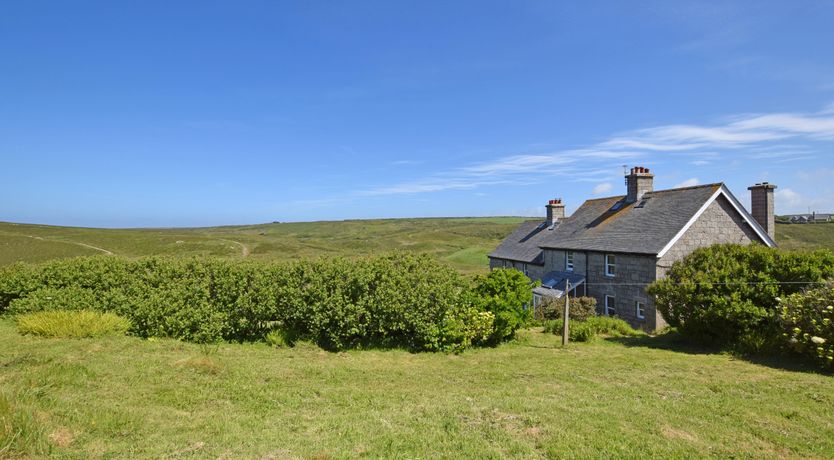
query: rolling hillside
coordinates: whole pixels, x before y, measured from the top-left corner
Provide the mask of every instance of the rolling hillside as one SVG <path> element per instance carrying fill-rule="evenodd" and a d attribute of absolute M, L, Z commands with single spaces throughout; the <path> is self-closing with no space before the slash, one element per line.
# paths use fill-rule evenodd
<path fill-rule="evenodd" d="M 36 262 L 59 258 L 98 254 L 114 254 L 132 257 L 153 255 L 190 256 L 214 256 L 263 260 L 286 260 L 333 255 L 355 256 L 397 250 L 431 253 L 468 274 L 487 270 L 486 255 L 525 218 L 515 217 L 494 217 L 490 218 L 432 218 L 332 221 L 196 228 L 144 229 L 98 229 L 6 223 L 0 223 L 0 265 L 19 261 Z M 834 224 L 778 225 L 777 239 L 782 247 L 790 250 L 825 248 L 834 250 Z"/>
<path fill-rule="evenodd" d="M 834 223 L 829 224 L 777 224 L 776 229 L 778 242 L 782 248 L 793 250 L 800 249 L 815 249 L 824 248 L 834 250 Z"/>
<path fill-rule="evenodd" d="M 196 228 L 146 229 L 100 229 L 0 223 L 0 264 L 9 264 L 18 261 L 37 262 L 58 258 L 98 254 L 114 254 L 132 257 L 153 255 L 190 256 L 214 256 L 263 260 L 284 260 L 333 255 L 355 256 L 397 250 L 431 253 L 465 272 L 485 271 L 487 267 L 486 255 L 525 218 L 511 217 L 488 218 L 444 218 L 398 219 L 263 224 L 259 225 Z"/>

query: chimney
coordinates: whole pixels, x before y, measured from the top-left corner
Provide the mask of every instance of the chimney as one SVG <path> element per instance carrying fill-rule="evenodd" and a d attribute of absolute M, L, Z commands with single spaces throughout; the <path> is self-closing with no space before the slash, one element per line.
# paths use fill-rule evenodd
<path fill-rule="evenodd" d="M 626 202 L 631 203 L 635 202 L 641 199 L 645 193 L 653 191 L 653 180 L 654 176 L 648 168 L 640 167 L 632 167 L 630 173 L 630 174 L 626 176 L 627 194 Z"/>
<path fill-rule="evenodd" d="M 558 222 L 558 220 L 565 218 L 565 205 L 563 204 L 561 199 L 551 199 L 546 206 L 547 213 L 546 224 L 549 226 L 551 226 Z"/>
<path fill-rule="evenodd" d="M 764 182 L 747 188 L 751 191 L 751 213 L 753 217 L 772 239 L 775 239 L 775 223 L 774 200 L 774 191 L 778 186 Z"/>

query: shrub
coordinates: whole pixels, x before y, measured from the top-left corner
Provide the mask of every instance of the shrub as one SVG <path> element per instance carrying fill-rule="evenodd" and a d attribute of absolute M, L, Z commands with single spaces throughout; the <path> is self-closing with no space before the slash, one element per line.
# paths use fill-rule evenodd
<path fill-rule="evenodd" d="M 440 351 L 483 342 L 483 328 L 493 331 L 492 316 L 479 314 L 485 312 L 456 271 L 428 256 L 395 253 L 376 257 L 351 260 L 338 258 L 275 264 L 204 259 L 179 260 L 154 257 L 135 260 L 99 256 L 55 261 L 40 265 L 16 265 L 0 271 L 0 301 L 7 312 L 18 314 L 42 311 L 85 309 L 116 314 L 130 320 L 130 333 L 143 337 L 169 337 L 200 343 L 213 343 L 219 340 L 238 341 L 261 341 L 274 329 L 280 329 L 297 340 L 310 340 L 324 348 L 334 350 L 358 347 L 400 347 L 418 351 Z"/>
<path fill-rule="evenodd" d="M 473 345 L 481 345 L 487 343 L 492 336 L 495 317 L 493 313 L 480 310 L 474 306 L 463 305 L 449 311 L 444 322 L 443 336 L 444 340 L 441 348 L 446 351 L 459 352 Z"/>
<path fill-rule="evenodd" d="M 584 321 L 591 317 L 596 315 L 596 310 L 597 302 L 595 298 L 591 297 L 575 297 L 570 299 L 570 310 L 569 314 L 571 320 L 580 321 Z M 562 318 L 564 306 L 564 298 L 547 301 L 539 307 L 543 320 L 553 320 Z"/>
<path fill-rule="evenodd" d="M 675 327 L 684 335 L 701 342 L 730 345 L 755 337 L 777 337 L 777 298 L 798 292 L 810 282 L 817 282 L 834 276 L 834 255 L 829 250 L 804 253 L 786 252 L 758 245 L 717 245 L 697 250 L 682 260 L 674 263 L 666 277 L 649 287 L 648 292 L 657 297 L 656 306 L 670 326 Z"/>
<path fill-rule="evenodd" d="M 599 335 L 605 335 L 617 337 L 626 337 L 642 335 L 644 334 L 640 331 L 633 329 L 628 323 L 621 319 L 617 318 L 602 316 L 594 316 L 582 321 L 571 321 L 569 325 L 569 340 L 579 342 L 587 342 L 592 340 Z M 544 332 L 548 332 L 557 335 L 562 335 L 564 323 L 562 319 L 545 321 Z"/>
<path fill-rule="evenodd" d="M 634 329 L 625 321 L 619 318 L 604 316 L 596 316 L 588 319 L 585 323 L 586 324 L 593 328 L 596 334 L 615 336 L 621 336 L 626 337 L 643 335 L 644 333 Z"/>
<path fill-rule="evenodd" d="M 103 313 L 84 310 L 71 311 L 61 310 L 53 310 L 24 314 L 17 317 L 18 331 L 22 334 L 31 334 L 45 337 L 68 338 L 99 337 L 109 335 L 124 335 L 130 327 L 129 321 L 111 313 Z"/>
<path fill-rule="evenodd" d="M 284 329 L 278 329 L 268 332 L 264 338 L 264 341 L 269 345 L 273 347 L 280 348 L 292 347 L 295 343 L 295 339 L 294 334 Z"/>
<path fill-rule="evenodd" d="M 532 287 L 529 279 L 520 271 L 513 269 L 499 269 L 491 271 L 487 276 L 480 276 L 476 278 L 470 301 L 478 310 L 491 312 L 494 316 L 492 331 L 489 338 L 490 343 L 496 343 L 512 338 L 520 327 L 529 319 L 530 313 L 526 308 L 532 301 Z"/>
<path fill-rule="evenodd" d="M 783 330 L 783 337 L 790 348 L 821 363 L 826 366 L 834 368 L 834 282 L 830 282 L 823 286 L 800 293 L 792 294 L 781 301 L 780 319 Z"/>

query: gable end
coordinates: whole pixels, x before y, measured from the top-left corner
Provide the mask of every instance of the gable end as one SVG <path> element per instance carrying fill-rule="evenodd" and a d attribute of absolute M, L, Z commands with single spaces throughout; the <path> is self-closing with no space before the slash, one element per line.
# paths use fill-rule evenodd
<path fill-rule="evenodd" d="M 699 210 L 681 230 L 663 249 L 658 255 L 658 259 L 664 258 L 668 253 L 674 259 L 680 258 L 671 253 L 690 252 L 696 248 L 721 243 L 748 243 L 754 241 L 773 247 L 777 245 L 767 234 L 723 185 Z"/>

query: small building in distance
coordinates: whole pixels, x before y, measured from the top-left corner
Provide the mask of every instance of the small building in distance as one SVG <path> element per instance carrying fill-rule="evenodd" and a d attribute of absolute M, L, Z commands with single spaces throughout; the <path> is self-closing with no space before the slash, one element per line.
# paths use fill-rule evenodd
<path fill-rule="evenodd" d="M 799 224 L 812 223 L 825 223 L 832 222 L 832 214 L 811 212 L 810 214 L 797 214 L 781 216 L 779 221 L 783 222 Z"/>

